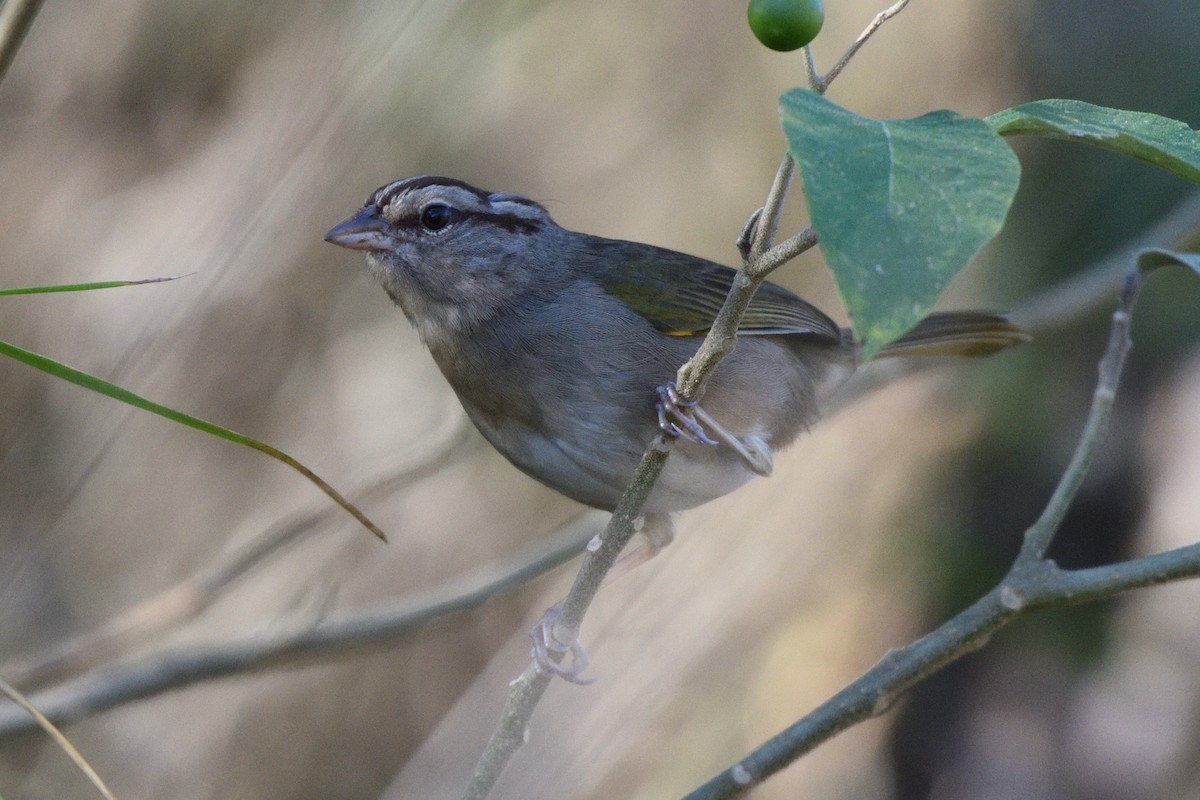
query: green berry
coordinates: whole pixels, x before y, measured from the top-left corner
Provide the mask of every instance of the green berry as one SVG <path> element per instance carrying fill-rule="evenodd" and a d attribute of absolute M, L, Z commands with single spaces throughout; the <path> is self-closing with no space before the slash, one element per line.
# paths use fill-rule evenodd
<path fill-rule="evenodd" d="M 747 11 L 749 26 L 760 42 L 767 47 L 779 51 L 792 51 L 809 44 L 819 32 L 823 24 L 824 14 L 821 0 L 750 0 Z"/>

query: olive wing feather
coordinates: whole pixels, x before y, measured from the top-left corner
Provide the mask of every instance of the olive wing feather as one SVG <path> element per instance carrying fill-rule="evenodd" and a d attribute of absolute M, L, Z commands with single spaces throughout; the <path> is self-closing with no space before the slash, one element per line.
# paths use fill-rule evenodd
<path fill-rule="evenodd" d="M 720 310 L 737 273 L 729 268 L 703 259 L 657 248 L 654 256 L 624 259 L 616 268 L 607 269 L 600 281 L 605 291 L 623 302 L 663 333 L 675 336 L 700 336 L 706 334 Z M 757 291 L 739 326 L 739 335 L 807 334 L 837 342 L 841 337 L 840 328 L 827 315 L 789 291 L 775 284 L 764 282 Z"/>

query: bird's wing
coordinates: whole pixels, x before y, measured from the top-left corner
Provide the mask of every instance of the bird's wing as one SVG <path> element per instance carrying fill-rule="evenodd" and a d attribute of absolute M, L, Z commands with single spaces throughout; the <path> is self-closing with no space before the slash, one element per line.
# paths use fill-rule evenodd
<path fill-rule="evenodd" d="M 736 274 L 734 270 L 706 260 L 668 250 L 656 248 L 654 254 L 619 260 L 615 268 L 610 260 L 599 279 L 604 291 L 623 302 L 662 332 L 675 336 L 698 336 L 706 334 L 724 302 Z M 841 334 L 838 325 L 818 309 L 784 288 L 765 281 L 759 288 L 739 326 L 740 335 L 808 334 L 840 342 Z"/>

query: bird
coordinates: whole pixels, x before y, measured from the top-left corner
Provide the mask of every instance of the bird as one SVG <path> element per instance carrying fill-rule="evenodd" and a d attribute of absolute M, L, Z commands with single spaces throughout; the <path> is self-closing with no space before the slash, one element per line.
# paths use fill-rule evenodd
<path fill-rule="evenodd" d="M 728 493 L 771 470 L 773 455 L 812 426 L 861 363 L 861 345 L 825 313 L 777 283 L 762 282 L 739 325 L 735 349 L 718 365 L 697 401 L 680 398 L 671 381 L 711 326 L 736 276 L 734 269 L 671 249 L 572 231 L 557 224 L 542 204 L 517 194 L 484 190 L 458 179 L 424 175 L 392 181 L 371 193 L 361 208 L 327 232 L 325 241 L 365 253 L 369 272 L 415 328 L 475 427 L 514 467 L 575 501 L 604 510 L 613 511 L 649 443 L 661 432 L 678 440 L 643 508 L 648 518 L 690 509 Z M 983 311 L 933 312 L 876 357 L 987 356 L 1028 340 L 1028 334 L 1001 314 Z"/>

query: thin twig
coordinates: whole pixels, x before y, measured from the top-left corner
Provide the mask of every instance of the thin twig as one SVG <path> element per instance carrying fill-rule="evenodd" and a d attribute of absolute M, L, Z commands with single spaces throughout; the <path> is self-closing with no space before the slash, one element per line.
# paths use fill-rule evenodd
<path fill-rule="evenodd" d="M 281 521 L 243 546 L 237 548 L 196 574 L 126 610 L 103 626 L 57 645 L 22 662 L 5 665 L 3 671 L 12 681 L 28 690 L 42 686 L 67 674 L 93 666 L 159 633 L 196 617 L 224 596 L 235 583 L 253 569 L 258 569 L 341 512 L 337 509 L 324 504 L 313 510 Z M 360 502 L 385 493 L 389 494 L 441 468 L 469 439 L 470 428 L 460 414 L 456 414 L 443 428 L 435 443 L 355 493 Z"/>
<path fill-rule="evenodd" d="M 1026 531 L 1022 547 L 1016 562 L 1016 567 L 1042 560 L 1078 491 L 1103 442 L 1110 423 L 1118 380 L 1124 365 L 1124 358 L 1131 346 L 1129 335 L 1131 313 L 1135 303 L 1142 276 L 1135 268 L 1128 274 L 1118 307 L 1113 315 L 1107 351 L 1099 366 L 1099 378 L 1084 432 L 1067 469 L 1038 520 Z"/>
<path fill-rule="evenodd" d="M 892 6 L 879 13 L 823 78 L 819 80 L 814 90 L 819 93 L 823 93 L 859 50 L 874 34 L 884 23 L 902 11 L 910 0 L 900 0 Z"/>
<path fill-rule="evenodd" d="M 583 617 L 616 559 L 635 532 L 634 524 L 667 458 L 670 442 L 660 435 L 650 445 L 603 533 L 599 547 L 593 550 L 590 546 L 570 591 L 561 604 L 552 635 L 561 642 L 574 641 L 578 636 Z M 499 721 L 475 766 L 472 777 L 463 796 L 465 800 L 481 800 L 490 793 L 504 768 L 524 742 L 532 715 L 552 677 L 531 663 L 520 676 L 512 682 Z"/>
<path fill-rule="evenodd" d="M 47 717 L 61 724 L 125 703 L 188 685 L 236 674 L 240 675 L 322 656 L 341 655 L 382 647 L 425 626 L 433 619 L 478 607 L 489 600 L 526 584 L 529 580 L 577 556 L 599 531 L 598 512 L 584 512 L 549 536 L 538 540 L 512 557 L 426 592 L 371 609 L 361 610 L 314 624 L 305 619 L 285 630 L 245 635 L 229 641 L 174 648 L 153 653 L 126 664 L 92 672 L 34 695 L 34 701 Z M 0 736 L 26 732 L 33 726 L 28 718 L 14 709 L 0 707 Z"/>
<path fill-rule="evenodd" d="M 1076 604 L 1110 598 L 1119 593 L 1194 577 L 1200 574 L 1200 542 L 1156 554 L 1104 566 L 1073 570 L 1061 570 L 1048 561 L 1040 562 L 1048 567 L 1045 583 L 1028 587 L 1025 597 L 1031 610 L 1065 602 Z M 1200 539 L 1200 531 L 1195 538 Z"/>
<path fill-rule="evenodd" d="M 814 55 L 812 51 L 811 45 L 806 45 L 804 49 L 805 64 L 807 81 L 810 89 L 819 94 L 823 93 L 825 88 L 822 84 L 822 80 L 816 66 Z"/>
<path fill-rule="evenodd" d="M 762 256 L 774 243 L 778 228 L 781 213 L 794 172 L 794 160 L 786 153 L 778 169 L 765 203 L 753 228 L 753 233 L 748 254 L 744 256 L 746 262 L 758 261 Z"/>
<path fill-rule="evenodd" d="M 752 751 L 746 757 L 686 796 L 685 800 L 714 800 L 739 796 L 838 733 L 863 720 L 883 713 L 909 688 L 947 664 L 983 645 L 996 629 L 1037 608 L 1111 597 L 1126 590 L 1200 575 L 1200 544 L 1107 567 L 1065 572 L 1042 557 L 1110 426 L 1112 401 L 1131 342 L 1127 333 L 1141 278 L 1135 267 L 1130 273 L 1113 317 L 1107 346 L 1101 361 L 1092 406 L 1075 452 L 1043 514 L 1027 536 L 1026 545 L 1001 583 L 979 600 L 928 635 L 907 646 L 892 651 L 874 667 L 802 719 Z"/>
<path fill-rule="evenodd" d="M 755 749 L 738 763 L 685 796 L 684 800 L 723 800 L 739 796 L 841 732 L 858 723 L 886 712 L 907 689 L 959 658 L 982 647 L 995 631 L 1029 612 L 1049 607 L 1108 599 L 1131 590 L 1200 576 L 1200 543 L 1103 567 L 1063 571 L 1048 561 L 1038 561 L 1036 567 L 1008 579 L 934 631 L 907 646 L 890 651 L 879 663 L 796 723 Z"/>
<path fill-rule="evenodd" d="M 2 82 L 13 60 L 44 0 L 6 0 L 0 7 L 0 82 Z"/>
<path fill-rule="evenodd" d="M 754 262 L 745 266 L 743 271 L 752 279 L 759 280 L 817 244 L 818 240 L 815 230 L 810 227 L 790 237 L 783 242 L 773 246 Z"/>

